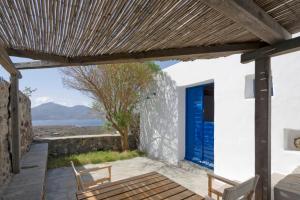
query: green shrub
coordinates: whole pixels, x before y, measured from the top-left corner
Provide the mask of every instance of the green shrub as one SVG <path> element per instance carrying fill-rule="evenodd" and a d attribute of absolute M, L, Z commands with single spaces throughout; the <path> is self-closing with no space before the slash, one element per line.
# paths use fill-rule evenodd
<path fill-rule="evenodd" d="M 78 166 L 88 164 L 96 164 L 113 161 L 120 160 L 130 159 L 135 157 L 144 156 L 144 153 L 135 150 L 135 151 L 118 152 L 112 151 L 100 151 L 85 153 L 69 155 L 70 156 L 50 157 L 49 156 L 48 163 L 48 169 L 50 169 L 62 167 L 69 167 L 70 165 L 70 161 L 74 161 L 74 165 Z"/>

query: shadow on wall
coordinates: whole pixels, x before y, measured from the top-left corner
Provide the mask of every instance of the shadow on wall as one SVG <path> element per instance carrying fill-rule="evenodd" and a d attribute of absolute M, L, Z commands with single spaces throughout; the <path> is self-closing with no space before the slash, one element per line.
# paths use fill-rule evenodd
<path fill-rule="evenodd" d="M 176 83 L 172 81 L 170 77 L 164 73 L 160 73 L 156 78 L 156 82 L 152 89 L 150 93 L 155 93 L 156 95 L 151 96 L 142 104 L 141 109 L 141 140 L 140 146 L 141 150 L 147 153 L 149 157 L 167 161 L 171 164 L 177 164 L 178 160 L 178 99 Z"/>

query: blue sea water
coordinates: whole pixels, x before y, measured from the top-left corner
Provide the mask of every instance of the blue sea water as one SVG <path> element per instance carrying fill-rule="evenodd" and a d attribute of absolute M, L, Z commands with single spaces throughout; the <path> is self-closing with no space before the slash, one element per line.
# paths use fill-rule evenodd
<path fill-rule="evenodd" d="M 75 126 L 79 127 L 96 126 L 101 126 L 105 123 L 103 121 L 98 119 L 80 120 L 75 120 L 71 119 L 73 120 L 33 120 L 32 122 L 33 126 Z"/>

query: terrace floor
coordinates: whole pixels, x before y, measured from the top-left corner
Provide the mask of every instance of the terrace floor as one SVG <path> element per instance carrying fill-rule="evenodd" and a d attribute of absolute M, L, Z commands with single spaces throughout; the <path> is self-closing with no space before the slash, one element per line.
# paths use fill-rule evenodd
<path fill-rule="evenodd" d="M 104 164 L 93 164 L 85 165 L 84 168 L 90 168 L 92 167 L 108 165 L 108 164 L 112 165 L 112 181 L 123 179 L 138 175 L 147 173 L 152 171 L 156 171 L 164 175 L 183 186 L 189 189 L 194 192 L 204 196 L 207 194 L 207 179 L 206 172 L 201 169 L 193 167 L 189 168 L 179 168 L 174 166 L 170 166 L 162 162 L 153 160 L 145 157 L 138 157 L 128 160 L 117 161 L 113 162 Z M 75 179 L 71 167 L 63 167 L 65 168 L 60 168 L 48 170 L 47 174 L 46 187 L 46 200 L 71 200 L 75 199 L 76 186 Z M 89 178 L 96 178 L 97 176 L 101 176 L 101 173 L 93 176 Z"/>

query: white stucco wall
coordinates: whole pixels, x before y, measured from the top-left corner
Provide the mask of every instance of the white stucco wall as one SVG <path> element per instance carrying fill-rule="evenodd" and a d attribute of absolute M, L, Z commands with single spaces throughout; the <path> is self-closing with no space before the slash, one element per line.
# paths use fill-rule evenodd
<path fill-rule="evenodd" d="M 178 145 L 179 141 L 178 139 L 179 135 L 178 128 L 179 124 L 178 113 L 179 113 L 178 106 L 178 95 L 177 88 L 175 82 L 170 79 L 167 75 L 162 74 L 157 77 L 157 83 L 149 94 L 156 93 L 156 96 L 150 95 L 149 97 L 141 106 L 141 127 L 140 148 L 147 153 L 149 157 L 157 158 L 163 160 L 165 160 L 172 164 L 176 164 L 179 158 L 178 155 Z"/>
<path fill-rule="evenodd" d="M 172 66 L 164 70 L 168 77 L 163 79 L 159 84 L 157 95 L 145 103 L 141 116 L 141 131 L 143 148 L 150 156 L 167 161 L 173 164 L 184 159 L 185 151 L 185 88 L 210 82 L 214 82 L 215 88 L 215 173 L 219 174 L 228 178 L 242 181 L 254 175 L 254 99 L 245 99 L 244 95 L 245 89 L 245 76 L 254 73 L 254 63 L 244 65 L 240 64 L 240 55 L 235 55 L 230 57 L 207 60 L 199 60 L 188 62 L 182 62 Z M 274 90 L 274 95 L 272 98 L 272 171 L 280 173 L 287 174 L 300 165 L 300 152 L 293 152 L 284 150 L 283 132 L 285 128 L 296 129 L 300 129 L 300 53 L 294 53 L 272 59 L 272 71 Z"/>

